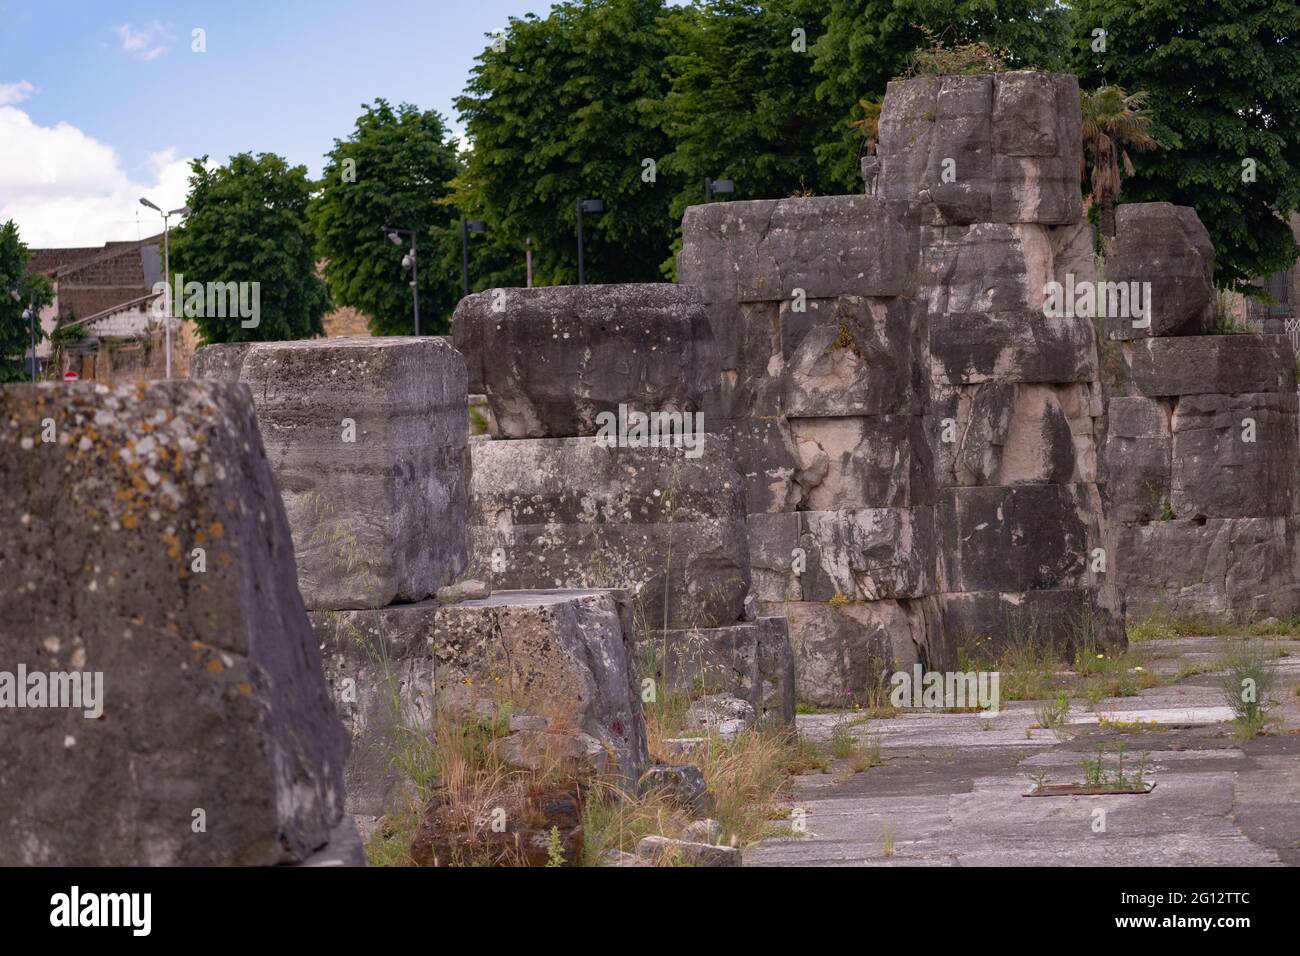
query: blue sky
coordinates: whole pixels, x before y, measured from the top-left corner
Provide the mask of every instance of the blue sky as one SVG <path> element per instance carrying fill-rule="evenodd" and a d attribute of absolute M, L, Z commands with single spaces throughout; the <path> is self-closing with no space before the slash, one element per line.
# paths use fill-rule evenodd
<path fill-rule="evenodd" d="M 111 3 L 86 0 L 0 0 L 0 221 L 14 217 L 30 245 L 91 245 L 157 230 L 146 209 L 136 210 L 132 195 L 149 189 L 161 205 L 181 205 L 185 159 L 206 154 L 219 162 L 241 151 L 275 151 L 317 175 L 334 138 L 347 136 L 363 102 L 379 97 L 436 109 L 455 124 L 454 104 L 491 32 L 506 25 L 510 16 L 547 12 L 550 0 L 204 0 L 117 0 Z M 206 53 L 191 52 L 193 29 L 206 32 Z"/>

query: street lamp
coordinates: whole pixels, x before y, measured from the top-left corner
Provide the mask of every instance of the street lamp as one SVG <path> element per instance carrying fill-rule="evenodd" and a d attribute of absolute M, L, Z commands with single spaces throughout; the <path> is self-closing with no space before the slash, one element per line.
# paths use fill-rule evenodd
<path fill-rule="evenodd" d="M 411 247 L 403 258 L 401 265 L 404 270 L 408 268 L 412 269 L 412 278 L 410 285 L 413 291 L 414 321 L 414 332 L 415 336 L 420 336 L 418 286 L 418 268 L 416 231 L 385 226 L 380 228 L 392 243 L 399 246 L 403 244 L 402 235 L 410 236 Z"/>
<path fill-rule="evenodd" d="M 164 255 L 166 294 L 165 331 L 165 376 L 167 380 L 171 378 L 172 351 L 171 340 L 172 292 L 170 280 L 169 257 L 169 217 L 188 215 L 191 210 L 186 206 L 166 212 L 146 198 L 141 197 L 140 204 L 161 214 L 164 220 Z"/>
<path fill-rule="evenodd" d="M 705 200 L 706 204 L 712 202 L 714 195 L 734 194 L 734 181 L 724 179 L 716 180 L 706 177 L 705 182 Z"/>
<path fill-rule="evenodd" d="M 578 284 L 582 286 L 585 282 L 584 261 L 583 219 L 583 213 L 601 213 L 605 211 L 605 205 L 601 199 L 581 199 L 576 202 L 577 218 L 578 273 Z"/>
<path fill-rule="evenodd" d="M 462 263 L 463 293 L 466 297 L 470 294 L 468 246 L 470 233 L 483 234 L 486 230 L 486 222 L 482 220 L 462 220 Z"/>

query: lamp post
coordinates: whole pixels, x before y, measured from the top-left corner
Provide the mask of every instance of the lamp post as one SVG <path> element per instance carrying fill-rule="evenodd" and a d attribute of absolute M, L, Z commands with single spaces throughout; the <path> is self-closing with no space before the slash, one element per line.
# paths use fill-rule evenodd
<path fill-rule="evenodd" d="M 715 195 L 734 194 L 734 181 L 724 179 L 716 180 L 706 177 L 705 182 L 705 200 L 706 204 L 712 202 Z"/>
<path fill-rule="evenodd" d="M 414 325 L 414 335 L 420 336 L 418 288 L 418 268 L 416 231 L 385 226 L 381 228 L 391 242 L 398 246 L 402 245 L 402 235 L 410 236 L 411 247 L 402 260 L 402 269 L 410 268 L 412 272 L 412 279 L 410 284 L 413 291 Z"/>
<path fill-rule="evenodd" d="M 578 285 L 585 285 L 583 222 L 583 212 L 594 214 L 604 212 L 606 207 L 601 199 L 581 199 L 576 202 L 577 218 L 578 275 Z"/>
<path fill-rule="evenodd" d="M 463 294 L 467 297 L 470 293 L 469 268 L 469 258 L 468 249 L 470 233 L 483 234 L 486 230 L 486 223 L 482 220 L 468 220 L 462 219 L 462 266 Z"/>
<path fill-rule="evenodd" d="M 171 216 L 188 215 L 190 211 L 189 207 L 185 206 L 178 209 L 166 212 L 146 198 L 140 198 L 140 204 L 162 214 L 164 221 L 164 258 L 166 293 L 165 332 L 165 378 L 171 379 L 172 350 L 171 341 L 172 294 L 169 265 L 169 220 Z"/>

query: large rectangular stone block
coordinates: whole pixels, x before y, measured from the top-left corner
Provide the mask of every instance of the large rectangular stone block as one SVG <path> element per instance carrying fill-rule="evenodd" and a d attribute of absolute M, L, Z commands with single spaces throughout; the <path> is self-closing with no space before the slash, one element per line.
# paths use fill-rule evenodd
<path fill-rule="evenodd" d="M 794 726 L 796 695 L 794 655 L 784 617 L 764 617 L 754 622 L 709 629 L 701 628 L 646 632 L 638 641 L 637 653 L 643 676 L 653 676 L 673 690 L 694 695 L 724 691 L 749 702 L 760 720 L 778 726 Z"/>
<path fill-rule="evenodd" d="M 453 317 L 456 346 L 466 357 L 472 391 L 485 393 L 501 438 L 588 437 L 600 431 L 602 413 L 618 413 L 621 404 L 640 412 L 700 412 L 712 401 L 719 386 L 720 366 L 708 315 L 697 290 L 674 284 L 611 284 L 489 290 L 462 298 Z"/>
<path fill-rule="evenodd" d="M 1295 518 L 1235 518 L 1179 519 L 1124 526 L 1119 531 L 1115 568 L 1130 619 L 1157 612 L 1181 616 L 1258 615 L 1290 616 L 1300 610 L 1300 586 L 1296 576 L 1300 561 L 1300 522 Z"/>
<path fill-rule="evenodd" d="M 881 165 L 874 193 L 884 200 L 921 200 L 926 221 L 938 223 L 1005 222 L 1074 223 L 1082 219 L 1079 164 L 1082 136 L 1079 92 L 1076 78 L 1028 71 L 966 76 L 925 76 L 889 82 L 881 115 L 878 154 Z"/>
<path fill-rule="evenodd" d="M 473 442 L 470 494 L 471 574 L 499 589 L 582 587 L 623 587 L 636 589 L 648 621 L 671 627 L 724 625 L 739 620 L 750 581 L 744 498 L 740 477 L 711 435 L 698 459 L 672 448 L 618 448 L 590 438 Z"/>
<path fill-rule="evenodd" d="M 302 861 L 327 842 L 344 811 L 343 771 L 348 741 L 335 716 L 295 577 L 289 527 L 262 444 L 247 386 L 209 381 L 171 381 L 110 387 L 93 383 L 9 385 L 0 390 L 0 633 L 0 864 L 86 866 L 266 864 Z M 52 688 L 85 692 L 77 707 L 62 697 L 19 708 L 13 694 L 31 695 L 37 675 Z M 12 684 L 21 668 L 29 679 Z"/>
<path fill-rule="evenodd" d="M 1101 546 L 1099 520 L 1101 512 L 1100 498 L 1094 485 L 1032 485 L 952 488 L 941 490 L 935 516 L 941 588 L 945 591 L 1024 591 L 1034 589 L 1086 586 L 1092 584 L 1088 562 L 1092 548 Z"/>
<path fill-rule="evenodd" d="M 904 507 L 933 502 L 933 464 L 920 416 L 893 415 L 856 418 L 791 419 L 789 423 L 800 465 L 796 479 L 803 494 L 800 509 L 821 511 L 878 507 Z"/>
<path fill-rule="evenodd" d="M 683 221 L 683 245 L 678 261 L 678 282 L 699 289 L 706 302 L 767 301 L 790 299 L 798 289 L 809 299 L 849 295 L 892 297 L 906 292 L 916 267 L 917 231 L 909 227 L 907 206 L 888 206 L 871 196 L 851 195 L 717 203 L 687 208 Z"/>
<path fill-rule="evenodd" d="M 1049 385 L 989 382 L 940 389 L 927 417 L 926 431 L 933 441 L 938 486 L 997 485 L 1087 482 L 1096 481 L 1096 450 L 1101 401 L 1098 390 L 1092 384 Z"/>
<path fill-rule="evenodd" d="M 455 577 L 466 565 L 464 518 L 466 507 L 467 381 L 464 363 L 458 351 L 436 336 L 327 339 L 210 346 L 196 353 L 194 372 L 245 381 L 253 392 L 259 425 L 293 531 L 300 590 L 309 609 L 359 608 L 422 600 Z"/>
<path fill-rule="evenodd" d="M 794 652 L 797 695 L 799 700 L 826 707 L 844 707 L 868 702 L 873 689 L 888 688 L 888 675 L 897 669 L 919 662 L 930 668 L 942 668 L 952 663 L 946 646 L 936 597 L 927 597 L 913 600 L 848 603 L 787 602 L 759 604 L 763 613 L 786 616 Z"/>
<path fill-rule="evenodd" d="M 641 689 L 635 661 L 633 609 L 627 597 L 607 590 L 500 591 L 487 598 L 438 607 L 434 614 L 433 648 L 436 698 L 455 711 L 480 712 L 487 703 L 510 699 L 516 712 L 551 718 L 551 728 L 569 727 L 590 735 L 604 745 L 610 758 L 609 769 L 630 783 L 638 779 L 648 762 L 646 727 L 641 705 Z"/>
<path fill-rule="evenodd" d="M 1135 326 L 1131 316 L 1107 316 L 1105 327 L 1111 339 L 1135 339 L 1153 336 L 1206 335 L 1213 329 L 1215 308 L 1214 247 L 1194 208 L 1163 203 L 1128 203 L 1117 208 L 1115 247 L 1107 262 L 1107 281 L 1149 284 L 1149 316 L 1143 316 L 1144 326 Z"/>
<path fill-rule="evenodd" d="M 1295 386 L 1295 352 L 1285 335 L 1234 334 L 1230 335 L 1197 335 L 1146 338 L 1122 345 L 1131 391 L 1139 396 L 1160 397 L 1199 394 L 1227 394 L 1292 391 Z"/>
<path fill-rule="evenodd" d="M 1297 395 L 1292 392 L 1230 395 L 1192 395 L 1182 397 L 1175 406 L 1171 422 L 1172 437 L 1171 502 L 1176 517 L 1264 517 L 1285 516 L 1296 512 L 1297 435 Z"/>
<path fill-rule="evenodd" d="M 1148 521 L 1160 519 L 1171 506 L 1171 484 L 1172 436 L 1170 428 L 1172 403 L 1139 397 L 1112 398 L 1108 405 L 1108 430 L 1103 452 L 1103 477 L 1110 519 L 1121 522 Z"/>
<path fill-rule="evenodd" d="M 1066 383 L 1095 381 L 1097 377 L 1097 355 L 1095 333 L 1090 320 L 1083 318 L 1045 318 L 1040 311 L 932 315 L 930 319 L 930 351 L 932 358 L 932 380 L 935 386 L 997 382 Z"/>
<path fill-rule="evenodd" d="M 780 315 L 783 350 L 783 385 L 780 413 L 796 418 L 850 417 L 901 413 L 918 414 L 924 409 L 927 387 L 928 345 L 923 311 L 909 299 L 869 299 L 853 296 L 842 296 L 832 300 L 816 300 L 806 303 L 806 311 L 797 311 L 788 303 L 782 303 Z"/>

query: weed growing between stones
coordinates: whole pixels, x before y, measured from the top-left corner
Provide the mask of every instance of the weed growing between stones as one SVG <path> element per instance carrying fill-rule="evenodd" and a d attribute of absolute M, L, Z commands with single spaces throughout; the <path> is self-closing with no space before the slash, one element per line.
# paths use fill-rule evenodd
<path fill-rule="evenodd" d="M 1300 617 L 1296 616 L 1284 619 L 1269 617 L 1249 623 L 1240 619 L 1224 616 L 1178 617 L 1160 608 L 1148 615 L 1126 624 L 1126 632 L 1130 643 L 1188 637 L 1223 636 L 1300 637 Z"/>
<path fill-rule="evenodd" d="M 1268 712 L 1272 703 L 1269 696 L 1277 677 L 1277 652 L 1248 639 L 1225 639 L 1220 648 L 1219 668 L 1225 671 L 1222 684 L 1225 701 L 1235 715 L 1236 733 L 1240 739 L 1248 739 L 1262 732 L 1269 719 Z"/>

